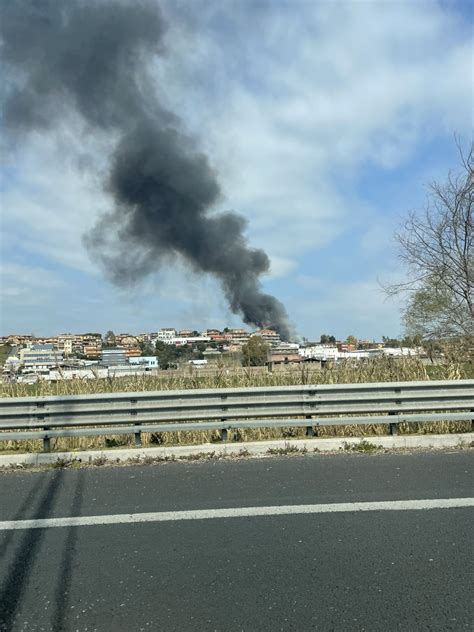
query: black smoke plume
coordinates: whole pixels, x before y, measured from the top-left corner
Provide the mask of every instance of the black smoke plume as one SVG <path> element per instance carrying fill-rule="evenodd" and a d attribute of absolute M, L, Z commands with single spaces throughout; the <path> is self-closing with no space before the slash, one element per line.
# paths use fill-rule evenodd
<path fill-rule="evenodd" d="M 101 259 L 109 276 L 118 284 L 131 283 L 156 270 L 163 260 L 176 255 L 183 257 L 196 271 L 210 273 L 219 279 L 232 311 L 249 324 L 275 328 L 285 340 L 290 336 L 286 311 L 277 299 L 261 291 L 260 276 L 269 270 L 269 259 L 264 251 L 250 248 L 244 236 L 245 222 L 244 217 L 232 212 L 216 214 L 213 210 L 221 195 L 216 175 L 193 141 L 182 133 L 179 118 L 161 106 L 157 90 L 147 71 L 151 58 L 164 52 L 163 40 L 166 27 L 157 4 L 151 1 L 49 0 L 9 0 L 2 4 L 0 29 L 2 53 L 9 80 L 3 111 L 4 125 L 16 132 L 53 128 L 71 112 L 78 113 L 88 129 L 106 135 L 111 141 L 108 176 L 105 187 L 114 200 L 114 211 L 100 218 L 93 230 L 84 237 L 87 248 Z"/>

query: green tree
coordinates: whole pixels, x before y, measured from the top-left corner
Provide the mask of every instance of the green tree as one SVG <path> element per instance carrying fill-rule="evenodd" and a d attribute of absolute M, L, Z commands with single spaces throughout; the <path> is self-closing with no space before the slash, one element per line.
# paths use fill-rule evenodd
<path fill-rule="evenodd" d="M 474 192 L 474 144 L 466 157 L 458 144 L 461 165 L 457 174 L 449 173 L 445 183 L 434 182 L 430 185 L 427 201 L 422 211 L 410 213 L 403 227 L 395 236 L 398 246 L 400 259 L 406 266 L 408 281 L 384 288 L 390 294 L 406 294 L 407 300 L 403 313 L 407 335 L 420 335 L 425 340 L 472 339 L 474 335 L 474 260 L 473 246 L 474 242 L 473 208 Z"/>
<path fill-rule="evenodd" d="M 157 357 L 159 362 L 160 368 L 165 369 L 165 370 L 171 367 L 176 366 L 177 355 L 175 346 L 167 344 L 160 340 L 157 340 L 155 346 L 155 354 Z"/>
<path fill-rule="evenodd" d="M 116 337 L 113 331 L 109 330 L 105 335 L 104 342 L 104 346 L 109 347 L 115 347 L 116 345 Z"/>
<path fill-rule="evenodd" d="M 331 344 L 336 342 L 335 336 L 323 334 L 320 337 L 320 343 L 323 344 Z"/>
<path fill-rule="evenodd" d="M 356 337 L 352 335 L 349 335 L 346 340 L 347 343 L 356 347 L 357 347 L 358 341 Z"/>
<path fill-rule="evenodd" d="M 400 345 L 400 340 L 386 336 L 382 336 L 382 343 L 383 341 L 385 347 L 399 347 Z"/>
<path fill-rule="evenodd" d="M 414 348 L 416 347 L 420 347 L 422 344 L 422 337 L 419 335 L 416 335 L 412 336 L 406 336 L 402 339 L 401 344 L 401 346 L 406 347 Z"/>
<path fill-rule="evenodd" d="M 187 345 L 177 347 L 171 344 L 167 344 L 162 341 L 158 340 L 155 346 L 155 354 L 159 360 L 160 368 L 164 369 L 173 368 L 178 368 L 179 364 L 193 358 L 198 358 L 200 354 L 199 350 L 194 351 L 193 348 Z"/>
<path fill-rule="evenodd" d="M 6 343 L 2 345 L 0 345 L 0 366 L 4 366 L 5 362 L 9 355 L 12 348 L 11 344 Z"/>
<path fill-rule="evenodd" d="M 207 347 L 205 343 L 197 343 L 196 347 L 195 348 L 196 355 L 196 359 L 204 359 L 204 357 L 203 353 L 206 349 Z"/>
<path fill-rule="evenodd" d="M 155 355 L 155 350 L 152 344 L 148 342 L 140 342 L 139 345 L 141 351 L 141 355 L 144 356 L 151 356 Z"/>
<path fill-rule="evenodd" d="M 243 365 L 248 366 L 263 366 L 267 362 L 269 347 L 260 336 L 251 336 L 248 342 L 243 345 L 242 348 Z"/>

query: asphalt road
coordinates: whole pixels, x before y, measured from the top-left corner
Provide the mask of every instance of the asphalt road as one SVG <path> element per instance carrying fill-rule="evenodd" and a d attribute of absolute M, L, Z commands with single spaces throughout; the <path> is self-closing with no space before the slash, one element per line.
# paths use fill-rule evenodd
<path fill-rule="evenodd" d="M 474 621 L 471 593 L 473 573 L 472 508 L 256 516 L 246 517 L 0 531 L 0 630 L 198 631 L 355 630 L 472 630 Z M 322 455 L 225 461 L 0 474 L 0 521 L 228 508 L 473 497 L 472 454 L 461 451 L 402 454 L 352 455 Z"/>

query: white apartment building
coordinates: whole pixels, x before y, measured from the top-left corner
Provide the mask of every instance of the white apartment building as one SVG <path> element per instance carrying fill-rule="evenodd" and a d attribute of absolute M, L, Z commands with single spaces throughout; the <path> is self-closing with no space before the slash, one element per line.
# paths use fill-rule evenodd
<path fill-rule="evenodd" d="M 69 334 L 62 334 L 57 336 L 56 348 L 66 356 L 72 355 L 74 347 L 76 340 L 76 336 Z"/>
<path fill-rule="evenodd" d="M 177 332 L 175 328 L 161 328 L 157 335 L 157 339 L 162 341 L 166 343 L 170 343 L 170 340 L 177 337 Z"/>
<path fill-rule="evenodd" d="M 165 343 L 170 344 L 177 346 L 181 346 L 189 344 L 206 343 L 211 341 L 211 337 L 201 336 L 192 336 L 182 337 L 178 336 L 178 337 L 171 338 L 168 340 L 164 340 Z"/>

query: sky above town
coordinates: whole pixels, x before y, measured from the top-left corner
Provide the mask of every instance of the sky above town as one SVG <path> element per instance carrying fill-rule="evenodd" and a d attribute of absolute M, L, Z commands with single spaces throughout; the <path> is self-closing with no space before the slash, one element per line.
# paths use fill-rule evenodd
<path fill-rule="evenodd" d="M 469 2 L 350 1 L 346 2 L 172 0 L 158 3 L 168 24 L 164 53 L 152 59 L 150 90 L 158 90 L 162 103 L 181 118 L 183 129 L 194 138 L 217 174 L 224 195 L 212 212 L 235 210 L 247 219 L 246 235 L 251 246 L 265 249 L 271 260 L 271 270 L 263 279 L 263 289 L 285 303 L 295 334 L 312 340 L 324 333 L 345 339 L 349 334 L 370 339 L 401 335 L 400 299 L 387 299 L 381 286 L 405 278 L 392 236 L 409 212 L 424 207 L 429 182 L 442 180 L 460 164 L 454 135 L 466 146 L 473 133 L 473 13 Z M 195 272 L 180 258 L 170 258 L 152 275 L 124 290 L 112 285 L 81 239 L 113 204 L 102 184 L 107 162 L 107 140 L 85 132 L 72 116 L 47 133 L 37 132 L 12 140 L 3 134 L 1 200 L 2 212 L 1 335 L 20 332 L 41 335 L 87 331 L 144 332 L 166 327 L 200 329 L 242 326 L 239 316 L 231 313 L 216 279 Z"/>

